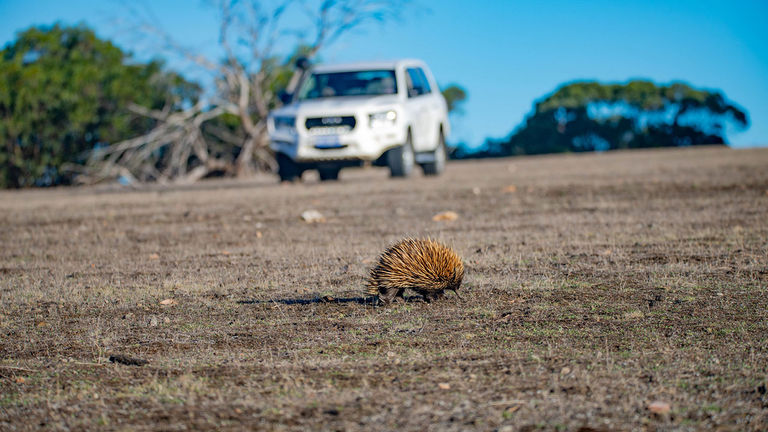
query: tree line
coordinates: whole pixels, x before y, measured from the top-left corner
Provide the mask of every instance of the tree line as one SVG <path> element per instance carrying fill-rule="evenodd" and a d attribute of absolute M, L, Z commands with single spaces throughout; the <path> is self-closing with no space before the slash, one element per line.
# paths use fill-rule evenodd
<path fill-rule="evenodd" d="M 126 107 L 133 104 L 153 109 L 179 110 L 183 105 L 194 103 L 200 94 L 200 87 L 177 74 L 166 70 L 160 61 L 132 65 L 123 51 L 108 41 L 101 40 L 90 30 L 82 26 L 65 28 L 57 24 L 48 28 L 32 28 L 21 33 L 14 43 L 7 45 L 0 54 L 0 187 L 44 186 L 71 182 L 73 176 L 67 172 L 68 166 L 83 165 L 91 151 L 152 128 L 156 120 L 130 112 Z"/>
<path fill-rule="evenodd" d="M 101 40 L 85 26 L 66 27 L 57 25 L 26 30 L 0 52 L 0 187 L 40 186 L 73 182 L 88 183 L 118 179 L 134 182 L 190 182 L 209 176 L 247 176 L 256 170 L 272 170 L 276 164 L 269 150 L 266 129 L 267 112 L 279 104 L 278 91 L 297 83 L 292 63 L 300 56 L 312 60 L 329 44 L 358 27 L 397 18 L 406 0 L 323 0 L 314 3 L 223 0 L 215 5 L 220 24 L 218 38 L 222 58 L 208 58 L 146 21 L 139 23 L 137 33 L 149 38 L 159 53 L 180 59 L 210 75 L 215 87 L 207 90 L 166 69 L 160 61 L 139 64 L 107 40 Z M 295 50 L 287 55 L 278 50 L 293 45 Z"/>
<path fill-rule="evenodd" d="M 268 147 L 265 124 L 268 111 L 280 104 L 278 92 L 296 84 L 295 60 L 315 57 L 322 48 L 349 30 L 368 21 L 388 20 L 394 4 L 369 0 L 324 0 L 313 16 L 316 34 L 309 43 L 297 43 L 294 52 L 282 57 L 273 50 L 276 41 L 269 36 L 278 25 L 284 10 L 241 10 L 243 3 L 222 1 L 220 41 L 225 57 L 216 62 L 184 48 L 159 29 L 149 29 L 167 48 L 213 74 L 215 87 L 212 92 L 168 69 L 162 61 L 136 62 L 131 56 L 84 25 L 36 27 L 23 31 L 0 51 L 0 188 L 10 188 L 96 182 L 120 178 L 133 182 L 187 182 L 210 176 L 244 176 L 256 170 L 271 170 L 275 164 Z M 726 144 L 726 127 L 747 128 L 748 114 L 718 91 L 697 89 L 683 82 L 664 85 L 636 79 L 626 83 L 572 82 L 537 101 L 524 123 L 505 139 L 487 139 L 484 149 L 471 153 L 460 147 L 453 154 L 454 158 L 491 157 L 562 152 L 581 152 L 646 147 Z M 468 92 L 456 84 L 441 89 L 451 112 L 459 115 Z"/>
<path fill-rule="evenodd" d="M 745 110 L 729 100 L 719 91 L 698 89 L 679 81 L 663 86 L 647 80 L 632 80 L 625 83 L 602 83 L 594 81 L 578 81 L 564 85 L 535 103 L 533 112 L 528 115 L 523 124 L 504 139 L 488 139 L 480 150 L 473 152 L 457 151 L 455 159 L 570 152 L 602 151 L 622 149 L 727 144 L 726 130 L 729 125 L 741 130 L 749 126 L 748 114 Z"/>

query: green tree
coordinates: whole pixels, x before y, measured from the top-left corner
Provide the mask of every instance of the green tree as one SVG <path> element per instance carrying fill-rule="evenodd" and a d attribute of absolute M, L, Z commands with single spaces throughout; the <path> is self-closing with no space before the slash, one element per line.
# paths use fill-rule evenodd
<path fill-rule="evenodd" d="M 667 85 L 658 85 L 650 81 L 636 80 L 621 84 L 604 84 L 592 81 L 576 82 L 565 85 L 536 103 L 534 111 L 527 118 L 524 124 L 506 140 L 494 143 L 503 154 L 531 154 L 621 149 L 628 148 L 682 146 L 710 144 L 726 144 L 725 128 L 727 124 L 733 124 L 738 128 L 747 128 L 748 117 L 745 111 L 726 99 L 721 92 L 697 89 L 683 83 L 677 82 Z"/>
<path fill-rule="evenodd" d="M 467 98 L 467 94 L 466 90 L 462 87 L 456 84 L 452 84 L 441 90 L 443 96 L 446 101 L 449 113 L 455 113 L 459 114 L 463 112 L 462 107 L 463 104 Z"/>
<path fill-rule="evenodd" d="M 175 111 L 195 102 L 200 92 L 200 88 L 176 74 L 163 71 L 163 64 L 158 61 L 141 64 L 132 64 L 128 55 L 108 41 L 101 40 L 89 29 L 83 26 L 67 27 L 57 24 L 50 27 L 31 28 L 19 34 L 16 40 L 0 50 L 0 187 L 21 187 L 71 182 L 71 173 L 64 168 L 66 164 L 84 160 L 86 151 L 150 130 L 156 121 L 151 118 L 133 113 L 129 108 L 134 104 L 159 110 Z"/>

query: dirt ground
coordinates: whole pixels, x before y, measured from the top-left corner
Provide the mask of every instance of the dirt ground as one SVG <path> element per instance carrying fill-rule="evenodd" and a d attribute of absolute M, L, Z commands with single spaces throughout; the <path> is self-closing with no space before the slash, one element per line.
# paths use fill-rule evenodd
<path fill-rule="evenodd" d="M 388 179 L 385 169 L 344 170 L 338 183 L 321 183 L 309 175 L 303 184 L 282 185 L 264 176 L 247 182 L 212 181 L 190 186 L 142 190 L 90 188 L 1 192 L 0 201 L 0 430 L 466 430 L 767 430 L 768 421 L 768 149 L 697 148 L 454 162 L 440 178 Z M 404 303 L 379 308 L 364 296 L 366 274 L 384 247 L 406 235 L 432 236 L 456 248 L 468 270 L 458 299 L 450 293 L 439 302 L 425 303 L 412 293 Z M 323 213 L 326 222 L 307 224 L 299 216 L 309 208 Z M 109 362 L 115 354 L 149 361 L 140 366 Z M 455 221 L 432 221 L 443 210 L 459 214 Z"/>

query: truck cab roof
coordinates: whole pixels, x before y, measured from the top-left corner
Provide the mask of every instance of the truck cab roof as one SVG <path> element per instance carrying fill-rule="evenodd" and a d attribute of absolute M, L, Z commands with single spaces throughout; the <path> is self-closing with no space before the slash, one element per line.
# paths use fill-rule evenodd
<path fill-rule="evenodd" d="M 323 73 L 327 73 L 348 71 L 369 70 L 392 70 L 396 69 L 400 66 L 423 66 L 423 62 L 416 59 L 398 59 L 396 60 L 373 61 L 349 63 L 335 64 L 324 64 L 313 66 L 311 69 L 312 72 Z"/>

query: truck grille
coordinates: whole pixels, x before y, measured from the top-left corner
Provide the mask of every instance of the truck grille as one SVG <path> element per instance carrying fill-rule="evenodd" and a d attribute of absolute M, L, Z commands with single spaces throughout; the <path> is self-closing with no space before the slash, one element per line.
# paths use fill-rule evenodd
<path fill-rule="evenodd" d="M 354 116 L 330 116 L 324 117 L 307 118 L 305 122 L 305 126 L 308 131 L 317 128 L 327 128 L 331 130 L 342 131 L 349 131 L 355 128 L 356 121 Z"/>

